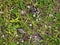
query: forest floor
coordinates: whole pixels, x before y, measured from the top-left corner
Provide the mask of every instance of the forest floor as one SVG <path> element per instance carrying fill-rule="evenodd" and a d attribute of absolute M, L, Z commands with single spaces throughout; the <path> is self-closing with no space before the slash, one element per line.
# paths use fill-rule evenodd
<path fill-rule="evenodd" d="M 60 0 L 0 0 L 0 45 L 60 45 Z"/>

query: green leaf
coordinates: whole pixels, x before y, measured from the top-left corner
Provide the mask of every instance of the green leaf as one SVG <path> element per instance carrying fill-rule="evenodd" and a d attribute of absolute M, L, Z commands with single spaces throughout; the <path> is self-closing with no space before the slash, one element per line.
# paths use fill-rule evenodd
<path fill-rule="evenodd" d="M 3 21 L 2 17 L 1 19 L 0 17 L 0 27 L 2 25 Z"/>
<path fill-rule="evenodd" d="M 60 21 L 60 13 L 59 13 L 56 15 L 57 19 L 59 19 Z"/>
<path fill-rule="evenodd" d="M 11 12 L 13 13 L 11 14 L 17 14 L 18 12 L 18 8 L 14 8 Z"/>
<path fill-rule="evenodd" d="M 21 0 L 19 4 L 19 5 L 22 10 L 25 9 L 25 5 Z"/>
<path fill-rule="evenodd" d="M 14 42 L 10 42 L 10 45 L 16 45 L 16 43 Z"/>

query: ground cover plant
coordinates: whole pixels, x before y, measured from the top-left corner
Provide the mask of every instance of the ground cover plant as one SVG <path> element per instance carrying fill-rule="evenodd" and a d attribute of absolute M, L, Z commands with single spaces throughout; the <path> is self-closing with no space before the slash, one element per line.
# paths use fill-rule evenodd
<path fill-rule="evenodd" d="M 60 45 L 60 0 L 0 0 L 0 45 Z"/>

